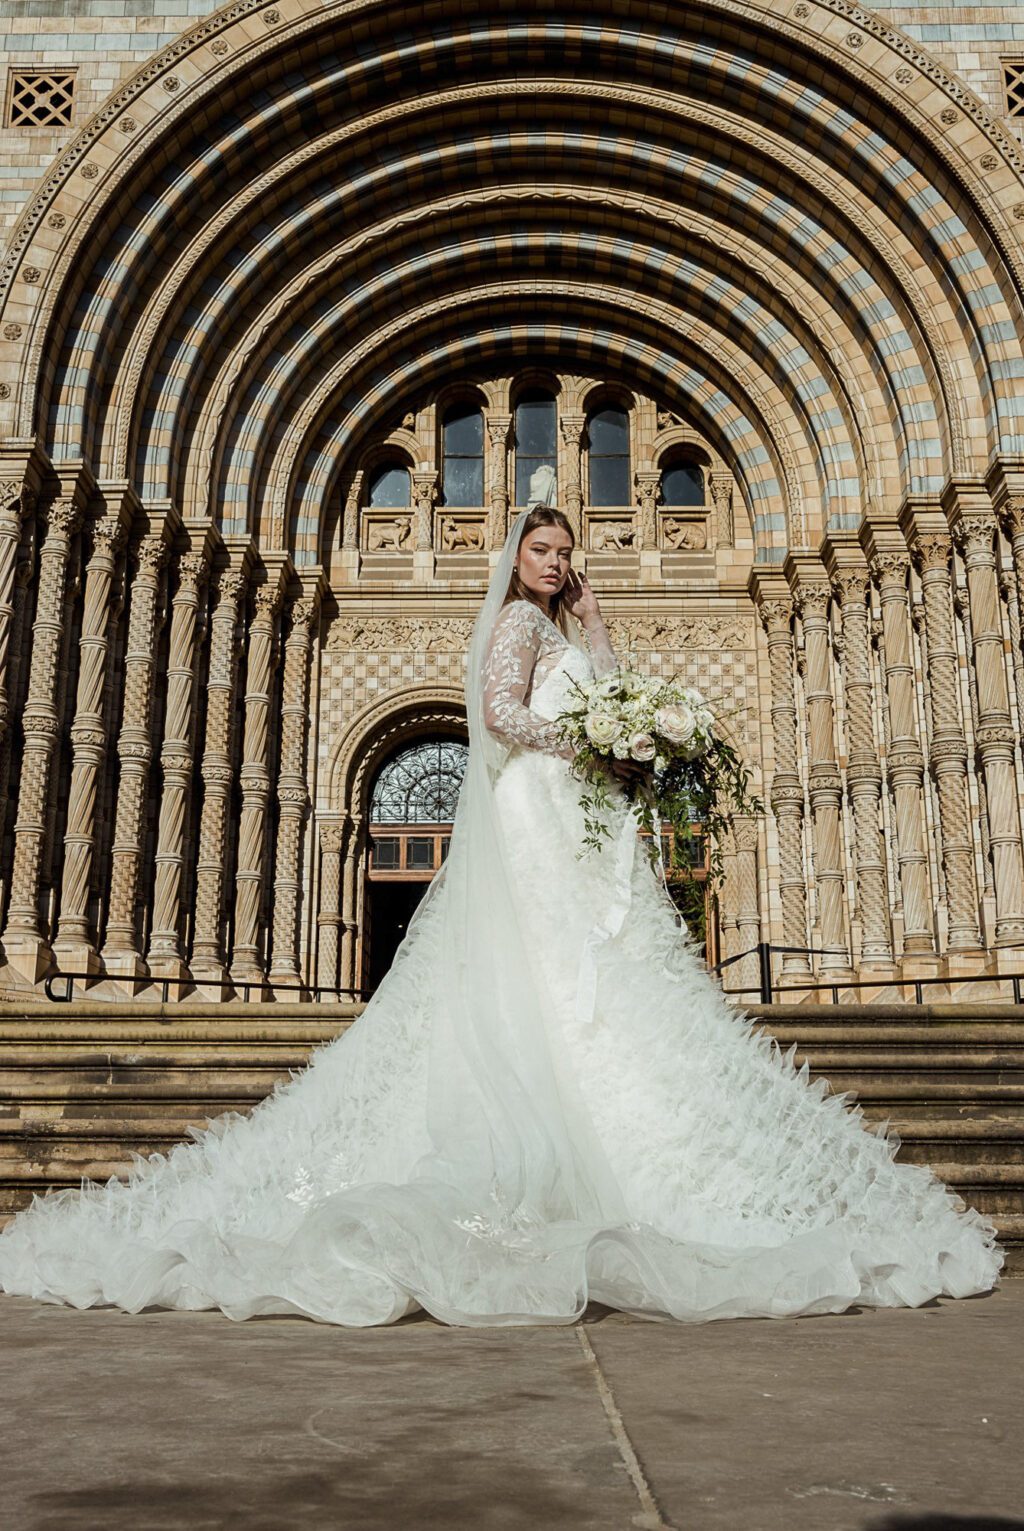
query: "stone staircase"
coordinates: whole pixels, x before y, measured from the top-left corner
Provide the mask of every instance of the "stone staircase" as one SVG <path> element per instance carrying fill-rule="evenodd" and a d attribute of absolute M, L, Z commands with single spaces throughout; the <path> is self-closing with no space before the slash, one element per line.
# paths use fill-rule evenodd
<path fill-rule="evenodd" d="M 360 1006 L 340 1004 L 108 1004 L 80 1001 L 71 1004 L 0 1005 L 0 1222 L 49 1189 L 128 1173 L 133 1155 L 167 1151 L 192 1126 L 228 1110 L 247 1111 L 282 1078 L 303 1066 L 313 1048 L 350 1025 Z M 999 1225 L 1011 1272 L 1024 1273 L 1024 1016 L 1002 1004 L 871 1005 L 780 1005 L 752 1008 L 750 1013 L 839 1090 L 853 1091 L 869 1119 L 887 1119 L 902 1140 L 901 1159 L 926 1164 Z"/>

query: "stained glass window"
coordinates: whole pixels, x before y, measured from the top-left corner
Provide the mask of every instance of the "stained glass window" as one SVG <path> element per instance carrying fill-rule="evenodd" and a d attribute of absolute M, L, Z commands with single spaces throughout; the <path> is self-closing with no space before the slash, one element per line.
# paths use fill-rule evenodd
<path fill-rule="evenodd" d="M 472 404 L 457 404 L 445 412 L 443 424 L 443 466 L 442 479 L 443 503 L 448 506 L 481 506 L 483 502 L 484 476 L 484 452 L 483 419 L 480 409 Z"/>
<path fill-rule="evenodd" d="M 452 738 L 434 738 L 415 741 L 391 757 L 378 772 L 371 794 L 370 819 L 372 823 L 404 824 L 415 823 L 443 824 L 453 822 L 468 755 L 468 746 L 464 741 Z"/>
<path fill-rule="evenodd" d="M 525 506 L 528 501 L 531 477 L 543 465 L 548 465 L 557 470 L 556 407 L 553 395 L 541 390 L 530 390 L 522 394 L 516 408 L 515 436 L 516 440 L 516 506 Z"/>
<path fill-rule="evenodd" d="M 589 504 L 596 506 L 611 506 L 624 507 L 631 504 L 630 481 L 629 423 L 627 412 L 616 406 L 609 406 L 595 411 L 588 420 Z"/>

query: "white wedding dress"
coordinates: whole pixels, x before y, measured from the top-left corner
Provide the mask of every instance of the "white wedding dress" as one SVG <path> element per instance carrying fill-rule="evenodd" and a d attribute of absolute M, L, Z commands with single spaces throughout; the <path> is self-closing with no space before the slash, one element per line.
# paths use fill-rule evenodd
<path fill-rule="evenodd" d="M 570 1323 L 592 1299 L 646 1317 L 685 1320 L 840 1311 L 852 1304 L 917 1305 L 938 1294 L 958 1296 L 990 1289 L 1002 1263 L 992 1227 L 921 1167 L 894 1164 L 894 1145 L 736 1014 L 707 975 L 637 839 L 635 819 L 619 794 L 607 848 L 581 858 L 580 793 L 550 727 L 575 679 L 591 676 L 591 659 L 528 601 L 492 610 L 480 702 L 496 751 L 465 798 L 445 873 L 430 889 L 389 974 L 359 1020 L 246 1118 L 230 1114 L 167 1155 L 141 1162 L 130 1181 L 61 1192 L 33 1202 L 0 1236 L 0 1284 L 8 1291 L 76 1305 L 219 1307 L 232 1318 L 287 1312 L 345 1325 L 384 1324 L 420 1307 L 454 1324 Z M 470 761 L 491 749 L 472 735 Z"/>

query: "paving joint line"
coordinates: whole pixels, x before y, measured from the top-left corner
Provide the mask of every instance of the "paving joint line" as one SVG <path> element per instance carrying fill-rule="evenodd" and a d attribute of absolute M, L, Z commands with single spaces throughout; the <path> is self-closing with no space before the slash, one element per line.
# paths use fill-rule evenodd
<path fill-rule="evenodd" d="M 641 1514 L 632 1517 L 632 1525 L 642 1531 L 678 1531 L 663 1516 L 652 1491 L 615 1399 L 614 1394 L 582 1323 L 575 1325 L 576 1336 L 585 1361 L 591 1372 L 620 1457 L 636 1492 L 641 1506 Z"/>

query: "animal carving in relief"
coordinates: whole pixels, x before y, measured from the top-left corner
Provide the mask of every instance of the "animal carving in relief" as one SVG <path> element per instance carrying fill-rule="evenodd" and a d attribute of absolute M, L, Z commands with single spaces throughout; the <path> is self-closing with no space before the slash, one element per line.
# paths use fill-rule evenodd
<path fill-rule="evenodd" d="M 663 520 L 662 528 L 666 546 L 672 550 L 701 550 L 707 547 L 707 530 L 705 525 L 675 517 L 668 517 Z"/>
<path fill-rule="evenodd" d="M 452 518 L 444 518 L 441 527 L 441 538 L 443 550 L 447 552 L 465 551 L 482 552 L 485 546 L 484 527 L 480 522 L 459 521 Z"/>
<path fill-rule="evenodd" d="M 404 551 L 408 546 L 411 538 L 412 524 L 410 517 L 399 517 L 392 521 L 370 521 L 367 527 L 367 552 L 389 551 Z"/>
<path fill-rule="evenodd" d="M 635 530 L 632 523 L 627 521 L 598 521 L 591 525 L 591 546 L 594 551 L 606 551 L 612 549 L 622 552 L 633 546 L 635 538 Z"/>

